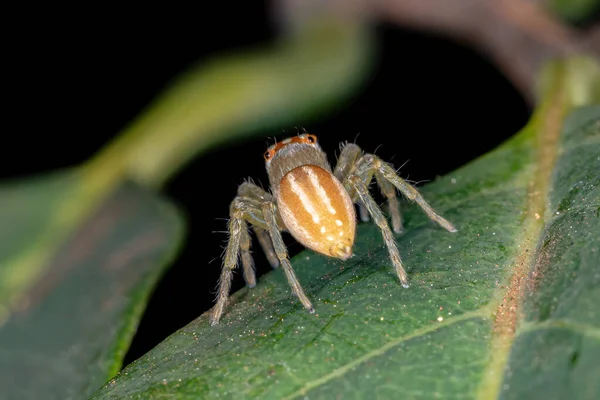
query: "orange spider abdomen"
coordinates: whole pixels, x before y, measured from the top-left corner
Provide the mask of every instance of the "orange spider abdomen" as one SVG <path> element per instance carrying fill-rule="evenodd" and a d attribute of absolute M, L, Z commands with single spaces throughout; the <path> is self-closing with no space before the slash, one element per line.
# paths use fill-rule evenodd
<path fill-rule="evenodd" d="M 281 180 L 277 194 L 277 202 L 280 214 L 288 230 L 296 240 L 306 247 L 323 254 L 345 260 L 351 256 L 355 235 L 356 221 L 355 210 L 352 200 L 338 179 L 329 172 L 322 168 L 314 165 L 303 165 L 288 172 Z"/>

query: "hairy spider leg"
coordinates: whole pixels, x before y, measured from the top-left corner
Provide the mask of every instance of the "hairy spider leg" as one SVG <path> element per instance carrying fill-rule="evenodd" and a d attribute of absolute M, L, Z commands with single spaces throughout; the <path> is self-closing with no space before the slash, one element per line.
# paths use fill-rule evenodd
<path fill-rule="evenodd" d="M 391 166 L 372 154 L 363 154 L 359 146 L 352 144 L 348 144 L 342 150 L 335 172 L 342 181 L 352 199 L 364 205 L 376 224 L 380 229 L 392 263 L 403 286 L 408 288 L 408 278 L 393 236 L 385 217 L 369 192 L 368 187 L 374 176 L 382 193 L 386 196 L 392 219 L 392 226 L 397 233 L 402 230 L 402 222 L 396 194 L 396 188 L 410 200 L 417 202 L 430 218 L 451 232 L 456 232 L 456 228 L 448 221 L 436 213 L 415 188 L 399 177 Z"/>
<path fill-rule="evenodd" d="M 252 227 L 257 237 L 259 243 L 272 268 L 275 268 L 279 266 L 279 261 L 275 253 L 270 237 L 263 219 L 262 224 L 262 229 L 260 226 L 254 225 Z M 260 204 L 265 201 L 273 201 L 272 195 L 252 182 L 243 182 L 238 189 L 238 196 L 239 196 L 257 200 L 255 204 L 257 211 L 260 209 Z"/>
<path fill-rule="evenodd" d="M 233 272 L 237 265 L 239 256 L 241 256 L 245 279 L 248 286 L 253 287 L 256 281 L 252 258 L 250 252 L 250 236 L 248 232 L 248 222 L 257 231 L 257 235 L 267 234 L 266 239 L 263 235 L 268 247 L 263 247 L 268 258 L 270 251 L 274 253 L 277 260 L 277 264 L 281 264 L 292 291 L 298 298 L 305 308 L 314 313 L 312 305 L 302 288 L 293 270 L 280 232 L 281 230 L 275 205 L 272 200 L 272 196 L 261 188 L 246 181 L 238 190 L 238 195 L 232 202 L 230 207 L 229 234 L 229 239 L 226 250 L 220 278 L 216 303 L 210 315 L 211 325 L 217 325 L 223 313 L 229 297 Z"/>
<path fill-rule="evenodd" d="M 306 295 L 299 282 L 291 265 L 284 242 L 281 235 L 280 230 L 277 225 L 276 214 L 276 205 L 272 202 L 264 202 L 262 205 L 262 209 L 277 257 L 284 272 L 292 291 L 298 298 L 302 304 L 309 312 L 313 313 L 314 311 L 312 304 Z"/>
<path fill-rule="evenodd" d="M 428 216 L 432 220 L 447 230 L 453 233 L 458 231 L 453 224 L 435 212 L 435 210 L 429 205 L 416 188 L 397 175 L 396 171 L 387 163 L 383 161 L 378 157 L 372 154 L 365 154 L 359 161 L 355 173 L 360 176 L 368 176 L 374 173 L 380 174 L 383 179 L 388 181 L 394 186 L 406 197 L 410 200 L 416 202 L 420 207 Z"/>
<path fill-rule="evenodd" d="M 353 200 L 363 206 L 379 228 L 382 234 L 391 261 L 403 287 L 408 287 L 408 277 L 403 265 L 394 237 L 385 217 L 369 192 L 368 186 L 373 178 L 374 170 L 365 169 L 360 170 L 361 174 L 357 173 L 361 163 L 362 157 L 362 151 L 359 146 L 352 144 L 348 144 L 342 150 L 334 173 L 343 183 L 347 191 Z M 386 182 L 377 180 L 383 193 L 387 195 L 392 192 L 389 187 L 384 183 L 382 187 L 380 182 Z M 392 185 L 393 192 L 393 196 L 386 196 L 390 207 L 396 199 L 395 189 Z M 392 204 L 390 204 L 390 198 L 392 198 Z M 397 220 L 394 224 L 399 224 Z M 399 209 L 396 210 L 399 215 Z"/>
<path fill-rule="evenodd" d="M 242 262 L 243 275 L 247 286 L 251 288 L 256 286 L 256 279 L 253 260 L 252 256 L 250 252 L 251 244 L 251 238 L 248 231 L 247 223 L 242 220 L 243 226 L 240 231 L 240 254 Z"/>
<path fill-rule="evenodd" d="M 400 234 L 403 230 L 399 203 L 397 199 L 396 191 L 395 187 L 377 172 L 373 171 L 378 185 L 382 194 L 386 197 L 388 211 L 391 217 L 393 231 Z M 363 155 L 360 147 L 352 143 L 350 144 L 345 144 L 339 156 L 337 164 L 335 168 L 334 174 L 342 183 L 349 176 Z M 365 222 L 369 221 L 369 213 L 367 208 L 361 201 L 357 199 L 357 203 L 359 208 L 359 213 L 361 221 Z M 365 183 L 368 187 L 372 177 L 365 178 Z"/>
<path fill-rule="evenodd" d="M 398 201 L 396 193 L 396 189 L 393 184 L 383 177 L 377 170 L 374 175 L 382 194 L 387 198 L 388 211 L 391 217 L 392 224 L 392 228 L 395 233 L 400 233 L 403 231 L 403 227 L 400 209 L 400 205 Z"/>
<path fill-rule="evenodd" d="M 268 261 L 272 268 L 277 268 L 279 265 L 279 261 L 276 254 L 271 241 L 268 231 L 264 229 L 260 228 L 256 226 L 253 226 L 256 236 L 261 247 L 266 256 Z"/>
<path fill-rule="evenodd" d="M 375 223 L 381 231 L 390 258 L 403 287 L 408 288 L 408 277 L 403 265 L 394 237 L 386 219 L 369 192 L 368 188 L 361 177 L 357 175 L 351 175 L 346 181 L 356 194 L 357 198 L 364 204 L 372 217 Z"/>
<path fill-rule="evenodd" d="M 356 144 L 341 143 L 341 152 L 338 158 L 333 174 L 340 182 L 344 182 L 345 178 L 349 175 L 359 159 L 362 155 L 361 149 Z M 370 219 L 368 210 L 362 202 L 358 200 L 356 203 L 358 207 L 359 217 L 362 222 L 368 222 Z"/>
<path fill-rule="evenodd" d="M 218 291 L 215 305 L 210 315 L 211 326 L 217 324 L 222 314 L 228 300 L 233 276 L 233 270 L 237 267 L 240 250 L 242 254 L 242 262 L 244 273 L 244 278 L 249 286 L 254 286 L 256 281 L 253 265 L 252 258 L 249 252 L 250 243 L 247 224 L 246 220 L 251 219 L 251 215 L 255 215 L 261 210 L 249 199 L 236 197 L 232 203 L 230 209 L 230 219 L 228 225 L 229 233 L 229 237 L 218 285 Z"/>
<path fill-rule="evenodd" d="M 237 266 L 239 257 L 241 258 L 244 278 L 249 287 L 255 286 L 256 282 L 253 259 L 250 252 L 251 240 L 248 230 L 248 223 L 255 228 L 265 230 L 267 227 L 260 204 L 264 202 L 272 201 L 271 195 L 259 187 L 246 181 L 238 189 L 238 194 L 230 204 L 230 219 L 228 225 L 229 237 L 219 281 L 216 302 L 210 316 L 211 325 L 215 325 L 220 319 L 228 300 L 233 276 L 233 271 Z"/>

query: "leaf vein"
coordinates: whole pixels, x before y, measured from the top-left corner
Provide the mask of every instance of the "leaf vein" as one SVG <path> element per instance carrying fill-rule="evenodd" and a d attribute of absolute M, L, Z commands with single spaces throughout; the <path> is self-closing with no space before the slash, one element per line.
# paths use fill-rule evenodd
<path fill-rule="evenodd" d="M 399 337 L 373 350 L 332 371 L 332 372 L 312 381 L 308 381 L 304 386 L 283 399 L 292 399 L 305 394 L 306 392 L 322 385 L 334 379 L 342 376 L 355 367 L 369 360 L 382 354 L 386 351 L 391 349 L 407 341 L 452 325 L 468 320 L 477 318 L 486 317 L 488 312 L 487 308 L 482 308 L 447 320 L 441 323 L 432 324 L 417 330 L 407 335 Z"/>

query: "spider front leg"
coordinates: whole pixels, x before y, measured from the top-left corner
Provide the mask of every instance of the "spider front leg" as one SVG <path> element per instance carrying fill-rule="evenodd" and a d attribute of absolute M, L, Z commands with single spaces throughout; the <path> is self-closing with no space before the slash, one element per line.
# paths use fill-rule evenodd
<path fill-rule="evenodd" d="M 217 324 L 225 308 L 229 295 L 234 270 L 238 263 L 238 258 L 241 258 L 245 282 L 250 287 L 255 286 L 256 280 L 252 256 L 250 255 L 251 240 L 248 230 L 248 222 L 257 230 L 262 230 L 264 235 L 267 228 L 260 205 L 266 201 L 271 201 L 271 195 L 252 183 L 246 182 L 238 187 L 238 194 L 230 206 L 230 219 L 228 224 L 229 238 L 224 257 L 216 302 L 210 316 L 211 325 Z M 271 243 L 260 242 L 269 258 L 269 252 L 273 252 Z"/>
<path fill-rule="evenodd" d="M 363 178 L 363 181 L 368 182 L 374 173 L 378 180 L 380 176 L 383 181 L 389 182 L 411 201 L 415 201 L 428 216 L 431 219 L 450 232 L 458 232 L 452 223 L 439 215 L 434 210 L 414 187 L 397 175 L 396 171 L 387 163 L 383 162 L 380 158 L 372 154 L 365 154 L 357 163 L 357 167 L 354 173 Z"/>
<path fill-rule="evenodd" d="M 396 188 L 377 171 L 376 170 L 375 177 L 377 182 L 383 195 L 387 198 L 388 210 L 391 217 L 392 223 L 392 227 L 395 233 L 401 233 L 403 230 L 403 226 L 401 217 L 400 208 L 396 194 Z"/>
<path fill-rule="evenodd" d="M 362 176 L 367 188 L 374 174 L 377 182 L 382 193 L 387 200 L 388 211 L 391 217 L 393 231 L 400 234 L 403 230 L 399 204 L 397 199 L 395 187 L 390 182 L 385 179 L 376 171 L 372 171 L 366 176 Z M 344 144 L 334 171 L 334 175 L 342 182 L 352 173 L 363 156 L 361 148 L 355 144 Z M 367 207 L 362 201 L 358 201 L 360 219 L 364 222 L 369 221 L 369 212 Z"/>
<path fill-rule="evenodd" d="M 210 315 L 210 319 L 211 325 L 216 325 L 219 321 L 228 300 L 233 276 L 233 270 L 237 267 L 240 250 L 242 254 L 241 258 L 243 266 L 245 280 L 250 287 L 254 286 L 256 281 L 253 266 L 252 258 L 249 252 L 250 244 L 250 238 L 246 221 L 252 214 L 252 209 L 258 213 L 261 210 L 253 205 L 251 200 L 238 197 L 236 197 L 232 203 L 230 209 L 230 219 L 228 224 L 229 238 L 224 257 L 223 264 L 218 286 L 218 292 L 215 305 Z"/>
<path fill-rule="evenodd" d="M 260 245 L 262 248 L 268 260 L 268 261 L 272 268 L 277 268 L 279 265 L 279 261 L 276 254 L 268 232 L 267 230 L 254 226 L 254 230 Z"/>
<path fill-rule="evenodd" d="M 335 171 L 336 177 L 341 180 L 354 201 L 358 201 L 365 206 L 382 233 L 391 260 L 398 276 L 403 286 L 408 288 L 408 278 L 404 268 L 394 239 L 386 219 L 369 192 L 368 187 L 374 175 L 382 192 L 387 198 L 394 229 L 397 233 L 402 230 L 402 223 L 395 192 L 395 188 L 399 190 L 409 199 L 416 202 L 427 214 L 433 220 L 449 231 L 456 232 L 456 228 L 448 221 L 436 213 L 415 188 L 399 177 L 391 166 L 372 154 L 363 155 L 362 151 L 356 144 L 348 144 L 342 149 Z"/>
<path fill-rule="evenodd" d="M 275 252 L 289 284 L 293 292 L 298 298 L 302 304 L 311 314 L 315 311 L 310 301 L 304 292 L 299 282 L 291 265 L 284 242 L 281 235 L 279 227 L 278 228 L 276 207 L 273 202 L 264 202 L 261 206 Z"/>
<path fill-rule="evenodd" d="M 238 189 L 238 196 L 255 200 L 253 204 L 255 210 L 255 214 L 261 214 L 260 204 L 265 201 L 272 201 L 272 195 L 267 192 L 253 183 L 251 182 L 244 182 Z M 269 234 L 263 221 L 261 221 L 262 228 L 258 225 L 253 225 L 253 230 L 254 230 L 260 245 L 273 269 L 279 266 L 279 262 L 275 253 Z"/>
<path fill-rule="evenodd" d="M 346 181 L 348 186 L 347 189 L 351 189 L 365 206 L 376 224 L 381 230 L 390 258 L 403 287 L 408 288 L 408 277 L 404 268 L 402 262 L 394 237 L 383 214 L 369 192 L 368 188 L 359 175 L 351 175 Z"/>
<path fill-rule="evenodd" d="M 241 257 L 245 280 L 248 286 L 253 287 L 256 281 L 250 249 L 250 236 L 248 232 L 248 222 L 252 225 L 256 232 L 264 251 L 273 267 L 281 264 L 292 291 L 310 312 L 314 312 L 310 301 L 304 292 L 291 266 L 280 231 L 282 224 L 278 219 L 278 215 L 271 195 L 256 185 L 246 182 L 238 190 L 238 195 L 230 205 L 229 239 L 225 253 L 216 302 L 209 317 L 212 326 L 219 322 L 228 300 L 233 276 L 233 270 L 237 267 L 238 259 Z"/>

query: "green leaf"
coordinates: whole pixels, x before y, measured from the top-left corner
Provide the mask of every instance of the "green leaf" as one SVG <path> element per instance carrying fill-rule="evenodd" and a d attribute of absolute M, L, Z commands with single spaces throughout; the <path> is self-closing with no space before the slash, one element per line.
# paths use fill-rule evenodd
<path fill-rule="evenodd" d="M 0 250 L 0 327 L 11 313 L 12 304 L 37 278 L 62 242 L 125 181 L 132 181 L 144 187 L 159 187 L 192 157 L 214 144 L 264 128 L 293 123 L 297 119 L 318 115 L 343 100 L 361 83 L 371 59 L 370 29 L 363 23 L 349 22 L 343 19 L 317 16 L 283 37 L 269 48 L 215 58 L 192 68 L 180 77 L 112 142 L 97 155 L 83 165 L 63 173 L 10 184 L 5 187 L 5 194 L 0 201 L 7 222 L 5 244 Z"/>
<path fill-rule="evenodd" d="M 112 142 L 84 165 L 50 175 L 0 185 L 0 370 L 0 397 L 35 398 L 81 398 L 118 371 L 151 289 L 180 239 L 180 222 L 171 208 L 145 189 L 159 187 L 192 157 L 218 143 L 266 128 L 295 123 L 298 119 L 314 117 L 329 110 L 355 90 L 362 81 L 371 59 L 370 30 L 367 24 L 317 16 L 281 37 L 272 47 L 202 61 L 177 80 Z M 122 269 L 108 273 L 101 268 L 110 257 L 120 257 L 119 251 L 135 251 L 122 247 L 144 237 L 154 225 L 164 233 L 164 241 L 151 248 L 140 248 L 136 258 L 126 259 Z M 134 207 L 120 220 L 95 221 L 99 213 L 130 206 Z"/>
<path fill-rule="evenodd" d="M 569 117 L 561 143 L 561 154 L 556 163 L 552 179 L 552 189 L 550 193 L 547 223 L 538 243 L 536 255 L 531 264 L 529 281 L 532 287 L 523 303 L 523 319 L 511 353 L 502 398 L 518 399 L 527 398 L 571 398 L 596 399 L 600 394 L 600 365 L 597 360 L 600 353 L 600 314 L 597 310 L 600 298 L 600 106 L 578 110 Z"/>
<path fill-rule="evenodd" d="M 600 10 L 600 0 L 548 0 L 548 7 L 551 12 L 570 23 L 578 23 L 594 17 L 594 14 Z"/>
<path fill-rule="evenodd" d="M 319 115 L 337 105 L 362 83 L 372 59 L 371 30 L 368 25 L 331 17 L 315 16 L 281 38 L 272 46 L 202 61 L 181 76 L 112 142 L 82 166 L 52 177 L 42 177 L 9 185 L 6 196 L 0 199 L 0 204 L 15 231 L 29 235 L 30 242 L 7 234 L 8 243 L 0 251 L 0 318 L 0 324 L 10 313 L 10 302 L 33 281 L 64 239 L 123 182 L 129 180 L 145 187 L 158 188 L 191 158 L 213 145 L 266 128 L 284 125 Z"/>
<path fill-rule="evenodd" d="M 585 104 L 600 104 L 600 68 L 593 60 L 573 59 L 549 65 L 543 76 L 543 101 L 525 129 L 501 147 L 422 189 L 425 196 L 440 213 L 458 226 L 459 232 L 453 235 L 432 224 L 414 204 L 403 206 L 406 232 L 397 241 L 410 275 L 411 287 L 404 290 L 397 281 L 376 226 L 360 223 L 354 257 L 345 264 L 305 250 L 291 261 L 317 311 L 309 315 L 291 294 L 281 270 L 264 275 L 255 289 L 236 292 L 219 327 L 210 327 L 206 313 L 176 333 L 117 375 L 91 397 L 95 399 L 198 398 L 418 398 L 597 398 L 600 393 L 598 358 L 600 354 L 600 290 L 598 268 L 600 261 L 600 105 L 577 109 L 563 125 L 567 111 Z"/>
<path fill-rule="evenodd" d="M 118 371 L 152 289 L 182 240 L 183 228 L 181 217 L 169 203 L 131 184 L 124 184 L 66 241 L 38 275 L 34 285 L 18 298 L 11 317 L 0 330 L 0 398 L 39 399 L 78 399 L 86 396 Z M 40 232 L 39 225 L 50 219 L 57 202 L 65 195 L 76 181 L 72 173 L 64 173 L 31 182 L 23 182 L 0 190 L 5 207 L 0 208 L 0 219 L 4 222 L 0 228 L 0 253 L 3 257 L 25 248 L 35 252 L 36 235 Z M 16 282 L 22 282 L 21 272 L 8 269 L 14 262 L 0 265 L 3 278 L 0 282 L 0 293 L 12 293 Z"/>
<path fill-rule="evenodd" d="M 201 150 L 256 131 L 280 127 L 319 116 L 337 106 L 363 83 L 372 61 L 371 29 L 368 25 L 330 16 L 316 16 L 281 38 L 268 48 L 256 49 L 208 60 L 178 77 L 169 88 L 112 143 L 97 158 L 90 161 L 90 169 L 102 171 L 106 175 L 126 175 L 144 186 L 159 187 Z"/>

